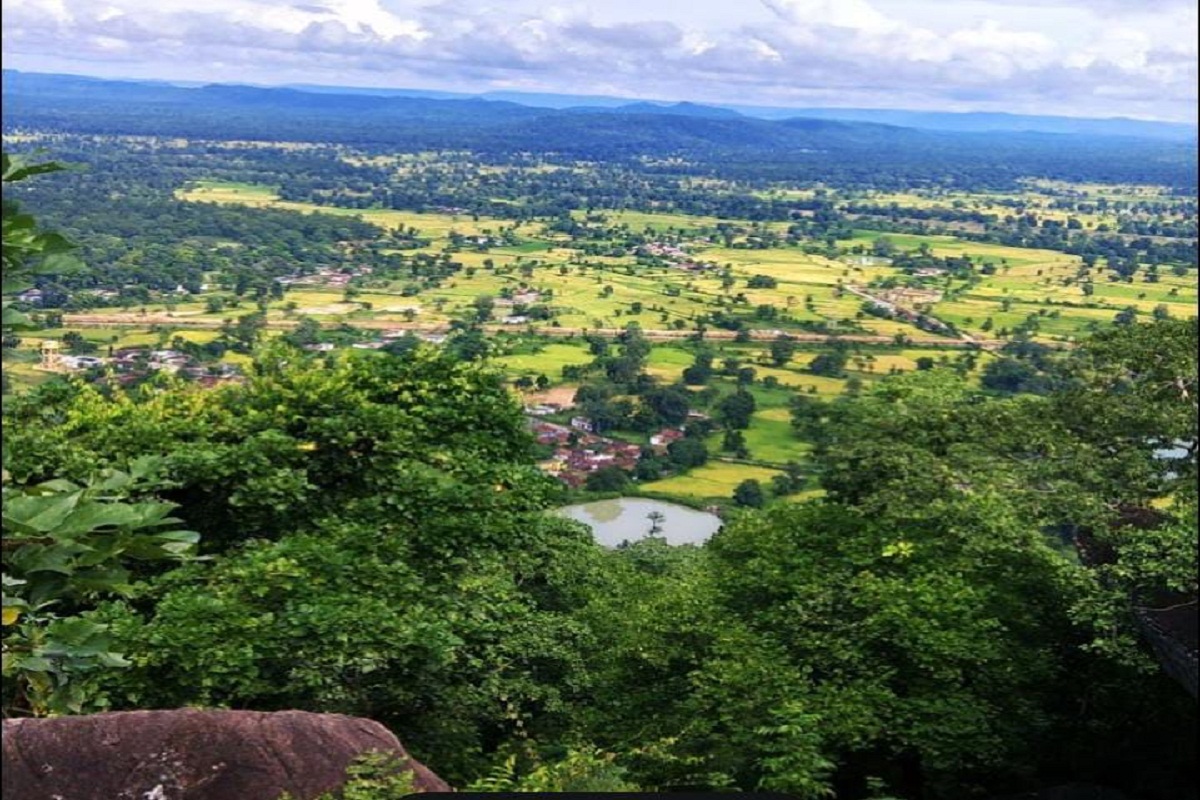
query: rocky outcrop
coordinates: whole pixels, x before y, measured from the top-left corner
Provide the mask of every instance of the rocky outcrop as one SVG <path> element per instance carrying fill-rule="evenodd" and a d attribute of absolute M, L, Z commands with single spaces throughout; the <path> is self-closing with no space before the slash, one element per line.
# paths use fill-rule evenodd
<path fill-rule="evenodd" d="M 389 753 L 413 773 L 414 791 L 451 791 L 432 771 L 410 758 L 396 737 L 378 722 L 349 716 L 292 711 L 274 712 L 178 710 L 109 713 L 75 717 L 4 720 L 2 796 L 7 800 L 277 800 L 285 792 L 294 800 L 310 800 L 344 785 L 347 766 L 371 751 Z"/>

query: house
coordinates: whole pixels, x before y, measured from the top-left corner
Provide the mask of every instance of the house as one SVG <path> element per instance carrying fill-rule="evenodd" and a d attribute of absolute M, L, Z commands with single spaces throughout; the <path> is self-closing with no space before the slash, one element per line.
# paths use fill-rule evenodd
<path fill-rule="evenodd" d="M 575 416 L 570 421 L 570 426 L 575 429 L 585 431 L 590 433 L 594 431 L 594 426 L 591 420 L 585 417 L 579 416 Z"/>
<path fill-rule="evenodd" d="M 19 293 L 16 297 L 17 301 L 38 305 L 42 303 L 43 297 L 43 293 L 40 289 L 32 288 Z"/>
<path fill-rule="evenodd" d="M 303 349 L 314 352 L 329 352 L 335 350 L 335 345 L 331 343 L 316 343 L 314 344 L 304 345 Z"/>
<path fill-rule="evenodd" d="M 671 428 L 666 428 L 650 437 L 650 444 L 655 447 L 665 447 L 671 443 L 682 439 L 685 435 L 682 430 Z"/>
<path fill-rule="evenodd" d="M 375 350 L 381 349 L 387 344 L 382 341 L 370 341 L 368 342 L 361 342 L 352 344 L 352 348 L 358 349 Z"/>
<path fill-rule="evenodd" d="M 552 404 L 539 404 L 534 406 L 528 406 L 524 407 L 524 413 L 534 416 L 547 416 L 555 413 L 562 408 Z"/>
<path fill-rule="evenodd" d="M 502 319 L 503 324 L 510 325 L 524 324 L 529 321 L 529 317 L 522 315 L 510 315 L 512 316 L 507 316 Z"/>
<path fill-rule="evenodd" d="M 564 426 L 554 424 L 541 421 L 535 421 L 531 427 L 534 435 L 538 442 L 542 444 L 566 444 L 571 437 L 572 433 L 571 429 Z"/>
<path fill-rule="evenodd" d="M 105 363 L 102 359 L 90 356 L 73 356 L 65 355 L 61 357 L 61 364 L 69 369 L 87 369 L 101 366 Z"/>
<path fill-rule="evenodd" d="M 541 292 L 531 290 L 512 294 L 512 301 L 514 304 L 529 305 L 538 302 L 541 298 Z"/>

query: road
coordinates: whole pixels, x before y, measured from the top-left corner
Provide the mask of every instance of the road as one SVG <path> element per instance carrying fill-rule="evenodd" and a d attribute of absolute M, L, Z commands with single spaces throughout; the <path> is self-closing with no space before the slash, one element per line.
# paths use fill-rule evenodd
<path fill-rule="evenodd" d="M 63 327 L 114 327 L 129 326 L 146 327 L 158 325 L 184 329 L 216 330 L 222 327 L 223 321 L 158 314 L 63 314 Z M 1005 342 L 997 340 L 980 340 L 973 342 L 929 335 L 908 335 L 905 345 L 918 348 L 959 349 L 1001 347 Z M 865 334 L 829 334 L 797 332 L 788 332 L 795 341 L 806 343 L 818 343 L 838 341 L 856 344 L 895 344 L 893 336 Z M 447 333 L 450 329 L 448 324 L 395 322 L 379 320 L 346 320 L 357 327 L 385 331 L 410 331 L 414 333 Z M 536 334 L 554 337 L 568 337 L 592 333 L 612 337 L 624 332 L 618 328 L 579 328 L 535 326 Z M 642 329 L 643 336 L 653 341 L 682 341 L 694 335 L 694 331 Z M 777 338 L 781 331 L 774 329 L 756 329 L 749 332 L 751 341 L 769 341 Z M 710 329 L 703 334 L 707 340 L 732 341 L 738 335 L 733 331 Z M 266 322 L 266 328 L 276 330 L 289 330 L 299 323 L 294 320 L 271 319 Z M 525 331 L 526 325 L 484 325 L 488 333 Z"/>

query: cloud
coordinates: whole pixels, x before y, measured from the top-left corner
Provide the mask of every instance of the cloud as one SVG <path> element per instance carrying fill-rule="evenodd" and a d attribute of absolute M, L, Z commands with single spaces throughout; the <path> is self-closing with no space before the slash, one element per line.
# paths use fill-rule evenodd
<path fill-rule="evenodd" d="M 280 4 L 266 0 L 207 0 L 202 5 L 171 0 L 5 0 L 5 56 L 16 56 L 16 65 L 78 62 L 180 78 L 421 86 L 472 91 L 515 86 L 548 91 L 624 93 L 632 96 L 770 105 L 822 104 L 995 110 L 1194 119 L 1196 95 L 1196 9 L 1185 0 L 1037 0 L 975 0 L 946 15 L 927 0 L 761 0 L 757 15 L 734 3 L 723 13 L 715 0 L 695 0 L 705 13 L 655 20 L 649 4 L 621 5 L 601 21 L 585 7 L 530 0 L 461 0 L 423 5 L 403 0 L 323 0 L 317 3 Z"/>

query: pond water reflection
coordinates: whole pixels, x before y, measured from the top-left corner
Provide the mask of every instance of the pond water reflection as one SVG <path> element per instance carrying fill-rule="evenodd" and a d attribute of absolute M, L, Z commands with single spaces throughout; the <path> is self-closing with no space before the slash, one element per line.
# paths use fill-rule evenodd
<path fill-rule="evenodd" d="M 716 515 L 675 504 L 643 498 L 618 498 L 568 506 L 558 509 L 557 513 L 585 524 L 592 528 L 596 541 L 605 546 L 614 547 L 625 541 L 635 541 L 653 533 L 664 537 L 670 545 L 701 544 L 709 538 L 721 527 L 722 521 Z"/>

